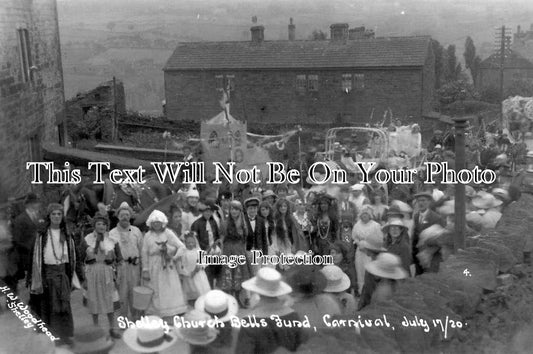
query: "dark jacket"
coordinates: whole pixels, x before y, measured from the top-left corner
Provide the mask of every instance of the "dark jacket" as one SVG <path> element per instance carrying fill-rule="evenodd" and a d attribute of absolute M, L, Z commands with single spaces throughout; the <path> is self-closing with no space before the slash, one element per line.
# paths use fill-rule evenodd
<path fill-rule="evenodd" d="M 394 239 L 389 235 L 386 235 L 385 240 L 384 246 L 387 250 L 387 251 L 400 257 L 403 266 L 406 271 L 410 274 L 410 266 L 412 263 L 412 251 L 409 242 L 409 237 L 407 232 L 403 232 L 398 238 Z"/>
<path fill-rule="evenodd" d="M 19 279 L 24 277 L 24 271 L 30 271 L 32 266 L 31 253 L 33 247 L 39 231 L 39 225 L 32 220 L 26 211 L 24 211 L 14 219 L 12 228 L 13 242 L 14 249 L 16 253 L 16 257 L 19 261 L 17 266 L 19 275 Z"/>
<path fill-rule="evenodd" d="M 419 237 L 422 231 L 431 226 L 437 224 L 441 225 L 443 228 L 445 225 L 445 221 L 439 214 L 434 211 L 430 209 L 427 214 L 422 224 L 420 224 L 419 220 L 420 216 L 420 212 L 415 213 L 413 218 L 414 220 L 414 230 L 412 244 L 412 254 L 413 262 L 416 268 L 416 275 L 421 274 L 423 271 L 418 259 L 416 256 L 419 251 L 417 245 L 419 241 Z"/>
<path fill-rule="evenodd" d="M 244 218 L 248 233 L 246 239 L 246 250 L 249 251 L 253 249 L 257 250 L 261 250 L 265 255 L 268 254 L 268 235 L 266 235 L 266 231 L 263 218 L 256 216 L 256 223 L 255 230 L 252 229 L 249 217 L 246 214 Z"/>
<path fill-rule="evenodd" d="M 207 251 L 210 246 L 209 241 L 209 237 L 206 226 L 208 221 L 203 216 L 196 220 L 195 220 L 191 226 L 191 230 L 197 234 L 198 240 L 199 245 L 202 250 Z M 218 226 L 214 218 L 212 216 L 209 221 L 213 235 L 213 240 L 216 241 L 220 239 L 220 234 Z"/>

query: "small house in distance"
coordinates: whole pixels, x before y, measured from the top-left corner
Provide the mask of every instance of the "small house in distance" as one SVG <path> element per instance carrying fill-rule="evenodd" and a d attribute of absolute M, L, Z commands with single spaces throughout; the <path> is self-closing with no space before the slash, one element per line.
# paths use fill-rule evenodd
<path fill-rule="evenodd" d="M 419 118 L 432 110 L 434 91 L 434 58 L 430 43 L 430 37 L 402 37 L 380 38 L 362 27 L 349 30 L 349 24 L 331 24 L 331 38 L 327 40 L 295 40 L 295 25 L 291 22 L 288 27 L 288 40 L 265 41 L 263 25 L 251 27 L 251 41 L 182 43 L 177 47 L 164 68 L 166 111 L 167 118 L 177 120 L 201 120 L 219 113 L 223 88 L 229 91 L 232 115 L 251 123 L 263 123 L 328 124 L 335 121 L 351 124 L 378 123 L 389 108 L 396 117 L 410 117 Z"/>
<path fill-rule="evenodd" d="M 512 51 L 509 56 L 506 57 L 504 63 L 504 80 L 503 82 L 504 90 L 508 88 L 515 80 L 529 80 L 533 81 L 533 63 L 529 60 L 525 58 L 519 53 L 515 51 Z M 501 60 L 499 54 L 493 54 L 481 62 L 476 83 L 479 89 L 481 90 L 489 87 L 497 89 L 500 87 L 500 72 Z"/>

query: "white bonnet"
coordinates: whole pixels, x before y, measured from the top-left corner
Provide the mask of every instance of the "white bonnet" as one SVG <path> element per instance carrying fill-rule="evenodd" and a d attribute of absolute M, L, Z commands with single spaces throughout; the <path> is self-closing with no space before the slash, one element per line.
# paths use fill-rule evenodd
<path fill-rule="evenodd" d="M 152 222 L 161 222 L 163 225 L 164 228 L 168 224 L 168 220 L 165 214 L 162 212 L 158 210 L 154 210 L 149 216 L 146 222 L 146 226 L 151 227 Z"/>

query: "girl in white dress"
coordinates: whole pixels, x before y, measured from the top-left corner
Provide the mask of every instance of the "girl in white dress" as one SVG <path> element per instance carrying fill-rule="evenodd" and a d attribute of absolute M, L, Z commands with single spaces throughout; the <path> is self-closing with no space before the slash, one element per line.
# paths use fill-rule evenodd
<path fill-rule="evenodd" d="M 209 282 L 204 267 L 198 264 L 198 251 L 201 250 L 198 244 L 197 238 L 193 232 L 185 233 L 185 244 L 186 248 L 180 250 L 178 258 L 178 271 L 181 276 L 183 288 L 183 291 L 188 301 L 193 301 L 211 290 Z"/>
<path fill-rule="evenodd" d="M 174 232 L 166 228 L 168 220 L 164 213 L 158 210 L 154 210 L 150 215 L 146 223 L 150 230 L 146 234 L 143 241 L 142 254 L 142 275 L 146 286 L 154 290 L 150 306 L 145 313 L 151 315 L 156 315 L 160 317 L 170 317 L 185 313 L 187 309 L 187 303 L 183 294 L 182 288 L 177 268 L 175 264 L 180 250 L 184 249 L 184 245 L 178 238 Z"/>

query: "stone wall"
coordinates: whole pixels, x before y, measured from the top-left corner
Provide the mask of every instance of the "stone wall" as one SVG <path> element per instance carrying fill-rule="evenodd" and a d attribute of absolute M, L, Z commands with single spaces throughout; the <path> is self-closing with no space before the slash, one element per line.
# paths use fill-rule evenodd
<path fill-rule="evenodd" d="M 44 142 L 58 144 L 66 135 L 65 125 L 60 125 L 64 120 L 64 93 L 56 0 L 5 0 L 0 7 L 0 160 L 0 179 L 2 183 L 0 194 L 0 203 L 8 196 L 19 196 L 29 191 L 32 187 L 29 183 L 30 176 L 26 170 L 26 161 L 41 160 L 40 144 Z M 20 29 L 27 29 L 28 33 L 31 63 L 34 67 L 29 80 L 25 83 L 22 67 L 18 31 Z"/>
<path fill-rule="evenodd" d="M 297 124 L 316 123 L 328 124 L 339 120 L 348 124 L 360 124 L 368 122 L 373 115 L 373 123 L 381 121 L 385 111 L 390 108 L 395 116 L 402 118 L 412 116 L 419 119 L 423 111 L 428 111 L 432 104 L 434 82 L 429 58 L 427 68 L 400 68 L 361 70 L 349 69 L 307 71 L 287 70 L 249 71 L 165 71 L 165 89 L 167 118 L 175 120 L 205 120 L 219 113 L 222 94 L 216 88 L 216 75 L 234 75 L 235 89 L 231 91 L 230 110 L 233 116 L 251 123 L 293 123 Z M 314 92 L 306 91 L 301 93 L 296 90 L 296 75 L 319 75 L 318 91 Z M 347 93 L 342 90 L 342 74 L 364 74 L 364 89 L 357 89 L 354 85 L 351 92 Z"/>

